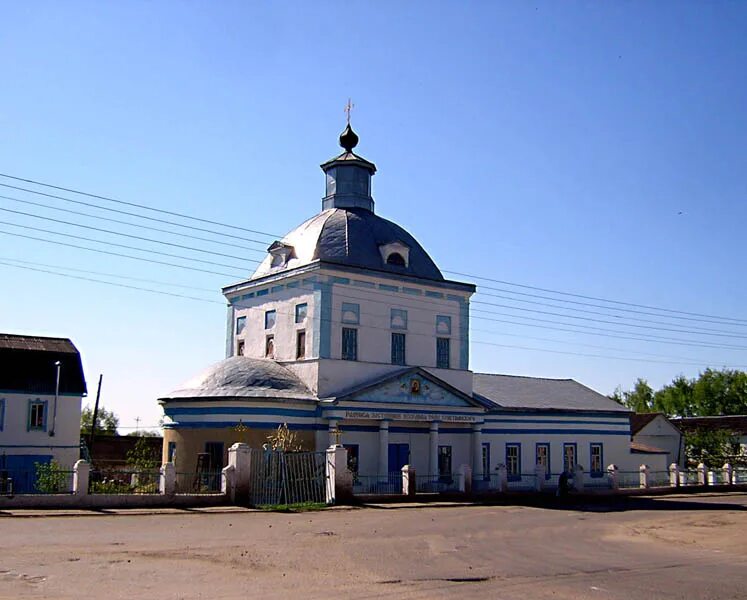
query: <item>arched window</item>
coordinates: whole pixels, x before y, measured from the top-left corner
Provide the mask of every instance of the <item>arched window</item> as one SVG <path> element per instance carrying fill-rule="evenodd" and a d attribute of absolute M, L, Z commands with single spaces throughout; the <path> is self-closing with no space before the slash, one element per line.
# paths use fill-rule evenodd
<path fill-rule="evenodd" d="M 404 267 L 406 266 L 405 259 L 400 253 L 395 252 L 390 254 L 387 258 L 387 264 L 392 265 Z"/>

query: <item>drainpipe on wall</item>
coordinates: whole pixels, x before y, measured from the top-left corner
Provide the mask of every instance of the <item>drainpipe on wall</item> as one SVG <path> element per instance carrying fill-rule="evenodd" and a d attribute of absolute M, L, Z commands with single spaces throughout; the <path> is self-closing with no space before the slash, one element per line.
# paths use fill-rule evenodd
<path fill-rule="evenodd" d="M 53 409 L 52 425 L 48 435 L 52 438 L 55 434 L 55 431 L 59 390 L 61 363 L 60 361 L 55 361 L 56 370 L 56 374 L 55 395 Z"/>

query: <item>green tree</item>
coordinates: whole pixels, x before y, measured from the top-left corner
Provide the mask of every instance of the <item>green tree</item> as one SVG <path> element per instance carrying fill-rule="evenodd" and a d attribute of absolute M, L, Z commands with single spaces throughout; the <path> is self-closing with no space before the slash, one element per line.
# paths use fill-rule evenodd
<path fill-rule="evenodd" d="M 747 373 L 742 371 L 725 369 L 720 371 L 710 369 L 706 369 L 693 384 L 693 403 L 697 416 L 731 415 L 747 414 Z"/>
<path fill-rule="evenodd" d="M 726 462 L 733 462 L 733 457 L 739 454 L 739 440 L 732 432 L 725 430 L 700 429 L 685 433 L 685 451 L 689 461 L 696 464 L 701 462 L 710 468 L 719 468 Z"/>
<path fill-rule="evenodd" d="M 53 460 L 48 463 L 43 463 L 35 462 L 36 476 L 36 480 L 35 487 L 38 492 L 45 493 L 62 493 L 72 491 L 66 488 L 66 483 L 67 479 L 66 474 L 57 462 Z"/>
<path fill-rule="evenodd" d="M 127 464 L 137 471 L 149 471 L 155 469 L 159 464 L 159 459 L 157 450 L 148 443 L 148 437 L 140 436 L 133 449 L 129 450 L 126 454 Z"/>
<path fill-rule="evenodd" d="M 117 430 L 119 424 L 119 418 L 115 415 L 113 411 L 107 411 L 104 407 L 100 407 L 97 414 L 96 434 L 118 435 Z M 85 406 L 81 413 L 81 434 L 90 434 L 93 421 L 93 411 L 89 406 Z"/>
<path fill-rule="evenodd" d="M 652 389 L 645 379 L 638 378 L 632 391 L 623 391 L 619 385 L 610 397 L 610 398 L 637 412 L 651 412 L 653 408 L 654 393 Z"/>
<path fill-rule="evenodd" d="M 671 384 L 666 385 L 659 390 L 654 395 L 653 406 L 656 411 L 665 413 L 670 416 L 692 416 L 696 414 L 693 391 L 694 381 L 685 378 L 682 374 L 673 380 Z"/>

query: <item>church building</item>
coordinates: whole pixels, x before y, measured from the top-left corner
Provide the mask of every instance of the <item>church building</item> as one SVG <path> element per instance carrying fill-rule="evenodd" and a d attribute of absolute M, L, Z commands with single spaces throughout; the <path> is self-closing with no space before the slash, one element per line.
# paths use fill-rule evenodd
<path fill-rule="evenodd" d="M 570 379 L 553 379 L 474 373 L 470 370 L 470 299 L 477 289 L 473 283 L 447 280 L 423 247 L 402 227 L 376 214 L 370 185 L 376 166 L 353 151 L 359 140 L 349 124 L 339 138 L 343 152 L 320 166 L 327 180 L 321 211 L 269 246 L 266 257 L 249 279 L 222 288 L 228 303 L 226 358 L 159 400 L 165 414 L 164 461 L 174 461 L 178 472 L 195 471 L 198 453 L 207 453 L 215 469 L 225 464 L 227 447 L 239 440 L 259 449 L 279 425 L 287 423 L 307 450 L 323 450 L 338 439 L 349 449 L 349 466 L 360 478 L 385 476 L 410 463 L 420 475 L 448 477 L 464 464 L 472 466 L 474 480 L 489 482 L 498 464 L 506 464 L 509 480 L 520 480 L 540 463 L 549 475 L 581 465 L 591 479 L 601 477 L 610 463 L 637 470 L 637 462 L 631 457 L 629 411 L 610 399 Z"/>

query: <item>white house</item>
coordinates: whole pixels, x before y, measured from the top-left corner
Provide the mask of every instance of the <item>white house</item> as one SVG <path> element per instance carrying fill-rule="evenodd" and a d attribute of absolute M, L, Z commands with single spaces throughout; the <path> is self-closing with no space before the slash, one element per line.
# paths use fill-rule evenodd
<path fill-rule="evenodd" d="M 665 454 L 666 465 L 676 464 L 680 467 L 685 467 L 685 454 L 683 433 L 662 413 L 635 413 L 630 415 L 631 421 L 631 448 L 635 453 Z M 649 460 L 659 460 L 653 457 Z"/>
<path fill-rule="evenodd" d="M 321 211 L 269 246 L 266 258 L 251 277 L 222 289 L 228 303 L 226 359 L 159 400 L 165 412 L 164 460 L 176 459 L 177 471 L 193 471 L 198 453 L 208 453 L 217 466 L 231 442 L 244 441 L 258 448 L 281 422 L 298 432 L 307 449 L 325 449 L 340 430 L 342 443 L 349 448 L 350 467 L 362 478 L 387 476 L 409 462 L 420 474 L 448 479 L 462 464 L 470 465 L 477 481 L 488 480 L 499 464 L 506 464 L 510 481 L 534 476 L 536 463 L 554 475 L 580 464 L 594 482 L 612 462 L 626 470 L 639 467 L 630 451 L 629 410 L 575 381 L 474 373 L 469 368 L 469 304 L 475 285 L 447 279 L 410 232 L 375 214 L 370 181 L 377 167 L 352 151 L 359 139 L 349 125 L 339 139 L 344 152 L 321 166 L 327 180 Z"/>
<path fill-rule="evenodd" d="M 80 452 L 80 432 L 81 400 L 86 394 L 86 385 L 79 352 L 69 339 L 0 334 L 0 448 L 0 481 L 14 480 L 14 492 L 33 491 L 35 476 L 35 463 L 47 464 L 54 459 L 63 469 L 71 469 Z"/>

